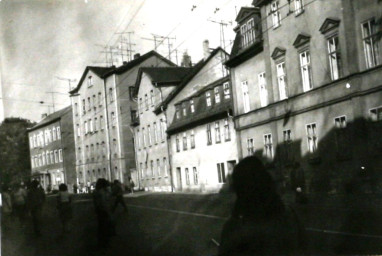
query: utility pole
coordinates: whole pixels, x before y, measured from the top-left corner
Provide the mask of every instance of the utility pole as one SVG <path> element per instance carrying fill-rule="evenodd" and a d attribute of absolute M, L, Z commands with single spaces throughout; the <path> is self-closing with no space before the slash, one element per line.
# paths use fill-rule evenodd
<path fill-rule="evenodd" d="M 77 81 L 76 79 L 73 79 L 61 77 L 55 76 L 58 80 L 60 80 L 67 81 L 69 85 L 69 93 L 72 89 L 71 83 L 73 83 Z"/>
<path fill-rule="evenodd" d="M 46 93 L 51 94 L 52 98 L 52 102 L 53 112 L 52 113 L 56 112 L 55 111 L 55 107 L 54 94 L 58 92 L 52 92 L 54 91 L 50 92 L 46 92 Z"/>
<path fill-rule="evenodd" d="M 131 34 L 135 33 L 133 31 L 129 31 L 127 32 L 118 32 L 114 34 L 120 34 L 119 39 L 119 55 L 123 56 L 122 57 L 122 62 L 125 61 L 124 56 L 126 56 L 126 61 L 131 61 L 132 59 L 132 52 L 134 52 L 134 50 L 132 50 L 132 46 L 136 44 L 131 43 Z M 123 35 L 128 35 L 128 39 Z M 126 51 L 126 55 L 124 51 L 124 49 Z"/>
<path fill-rule="evenodd" d="M 171 51 L 172 43 L 171 45 L 170 40 L 176 40 L 176 37 L 170 37 L 158 35 L 152 34 L 154 37 L 154 39 L 158 38 L 162 40 L 160 41 L 159 45 L 161 45 L 167 38 L 168 53 L 168 57 L 171 62 Z"/>
<path fill-rule="evenodd" d="M 111 66 L 114 65 L 115 61 L 113 57 L 114 52 L 113 54 L 114 47 L 108 45 L 104 45 L 96 44 L 95 45 L 103 48 L 105 50 L 99 52 L 101 53 L 105 53 L 105 61 L 107 64 L 107 66 Z M 109 58 L 109 54 L 110 56 L 110 61 Z"/>

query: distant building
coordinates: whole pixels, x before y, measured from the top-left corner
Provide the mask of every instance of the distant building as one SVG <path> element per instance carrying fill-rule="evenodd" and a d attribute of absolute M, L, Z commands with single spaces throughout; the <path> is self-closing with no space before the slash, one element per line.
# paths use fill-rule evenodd
<path fill-rule="evenodd" d="M 32 171 L 31 175 L 33 179 L 38 179 L 45 191 L 56 189 L 58 189 L 59 184 L 63 183 L 67 184 L 71 192 L 76 181 L 74 144 L 73 123 L 72 110 L 70 106 L 46 116 L 36 125 L 28 130 L 29 143 L 31 160 Z"/>
<path fill-rule="evenodd" d="M 73 123 L 76 134 L 75 138 L 76 148 L 76 169 L 79 186 L 87 186 L 94 182 L 99 178 L 105 178 L 109 180 L 113 180 L 117 179 L 123 182 L 128 178 L 136 167 L 135 161 L 133 132 L 130 126 L 132 122 L 136 119 L 136 103 L 133 99 L 133 92 L 139 68 L 145 66 L 174 66 L 174 64 L 154 51 L 151 51 L 141 56 L 137 53 L 134 59 L 117 68 L 115 67 L 87 67 L 84 72 L 78 85 L 75 89 L 71 91 L 74 119 Z"/>
<path fill-rule="evenodd" d="M 164 112 L 156 113 L 154 111 L 156 107 L 162 103 L 163 99 L 167 97 L 182 81 L 186 75 L 188 75 L 193 68 L 177 67 L 152 67 L 150 68 L 140 68 L 135 87 L 135 92 L 138 103 L 137 109 L 139 118 L 136 122 L 132 124 L 135 130 L 137 172 L 134 176 L 138 177 L 138 186 L 143 189 L 153 191 L 172 191 L 172 178 L 170 170 L 168 144 L 166 131 L 167 129 L 167 117 Z"/>
<path fill-rule="evenodd" d="M 171 168 L 175 190 L 198 191 L 218 190 L 222 188 L 237 159 L 237 152 L 235 134 L 232 119 L 228 117 L 232 107 L 230 84 L 227 71 L 223 64 L 230 56 L 220 47 L 210 51 L 207 40 L 203 44 L 204 58 L 195 65 L 191 73 L 184 78 L 182 82 L 156 109 L 156 113 L 163 113 L 167 115 L 168 128 L 167 132 L 170 137 L 170 144 Z"/>
<path fill-rule="evenodd" d="M 225 64 L 230 67 L 234 94 L 235 126 L 238 132 L 239 144 L 238 148 L 240 157 L 254 154 L 263 158 L 273 169 L 273 174 L 284 184 L 288 183 L 290 165 L 296 161 L 300 162 L 306 172 L 308 191 L 334 192 L 342 189 L 344 183 L 361 170 L 361 166 L 376 170 L 381 168 L 382 164 L 380 156 L 382 151 L 381 131 L 382 111 L 382 87 L 379 79 L 382 75 L 381 14 L 382 2 L 373 0 L 359 1 L 336 0 L 332 1 L 280 0 L 276 1 L 264 0 L 253 1 L 254 8 L 242 8 L 237 17 L 236 37 L 229 61 Z"/>

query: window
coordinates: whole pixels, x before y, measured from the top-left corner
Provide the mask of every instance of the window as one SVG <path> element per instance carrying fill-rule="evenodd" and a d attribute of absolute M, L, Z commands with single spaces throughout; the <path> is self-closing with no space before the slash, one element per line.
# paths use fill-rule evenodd
<path fill-rule="evenodd" d="M 160 161 L 161 160 L 157 159 L 157 176 L 160 177 L 161 175 Z"/>
<path fill-rule="evenodd" d="M 113 102 L 114 98 L 113 95 L 113 88 L 109 88 L 109 102 Z"/>
<path fill-rule="evenodd" d="M 74 106 L 74 112 L 77 117 L 78 115 L 78 103 L 75 103 Z"/>
<path fill-rule="evenodd" d="M 317 142 L 318 140 L 316 132 L 316 124 L 314 123 L 310 124 L 307 124 L 306 127 L 307 136 L 308 150 L 311 153 L 315 153 L 317 150 Z"/>
<path fill-rule="evenodd" d="M 215 122 L 215 141 L 216 143 L 220 143 L 221 141 L 220 126 L 219 122 L 217 122 L 219 121 Z"/>
<path fill-rule="evenodd" d="M 254 139 L 250 138 L 248 139 L 247 140 L 247 150 L 248 156 L 253 155 L 254 153 L 254 149 L 253 140 Z"/>
<path fill-rule="evenodd" d="M 92 76 L 89 76 L 88 79 L 88 87 L 91 87 L 93 85 L 93 81 Z"/>
<path fill-rule="evenodd" d="M 154 93 L 152 89 L 150 92 L 150 102 L 153 107 L 154 105 Z"/>
<path fill-rule="evenodd" d="M 197 168 L 195 167 L 193 167 L 193 172 L 194 184 L 197 185 L 198 183 L 198 175 Z"/>
<path fill-rule="evenodd" d="M 374 122 L 382 121 L 382 107 L 377 107 L 379 108 L 374 108 L 369 110 L 370 120 Z"/>
<path fill-rule="evenodd" d="M 224 95 L 224 99 L 229 99 L 230 97 L 230 89 L 229 84 L 230 83 L 226 82 L 223 84 Z"/>
<path fill-rule="evenodd" d="M 166 137 L 166 132 L 167 128 L 166 119 L 163 120 L 163 122 L 161 118 L 161 123 L 162 125 L 161 130 L 162 142 L 164 142 Z"/>
<path fill-rule="evenodd" d="M 100 129 L 103 130 L 104 128 L 104 121 L 103 116 L 100 116 Z"/>
<path fill-rule="evenodd" d="M 164 176 L 168 176 L 167 161 L 165 156 L 163 159 L 164 172 Z"/>
<path fill-rule="evenodd" d="M 97 124 L 98 126 L 98 120 L 96 117 L 94 120 L 94 131 L 97 131 L 98 129 Z"/>
<path fill-rule="evenodd" d="M 143 147 L 146 148 L 146 139 L 145 128 L 142 128 L 143 143 Z"/>
<path fill-rule="evenodd" d="M 95 131 L 93 129 L 93 123 L 92 119 L 89 119 L 89 132 L 93 133 L 91 132 Z"/>
<path fill-rule="evenodd" d="M 50 153 L 50 163 L 53 164 L 54 164 L 54 153 L 52 150 Z"/>
<path fill-rule="evenodd" d="M 193 113 L 195 112 L 194 100 L 190 100 L 190 112 Z"/>
<path fill-rule="evenodd" d="M 80 137 L 81 135 L 81 130 L 79 124 L 76 125 L 77 129 L 77 136 Z"/>
<path fill-rule="evenodd" d="M 44 166 L 46 164 L 45 157 L 45 152 L 43 152 L 42 155 L 42 165 Z"/>
<path fill-rule="evenodd" d="M 143 165 L 141 162 L 140 164 L 141 178 L 142 180 L 144 176 L 145 171 L 144 173 L 144 170 Z"/>
<path fill-rule="evenodd" d="M 226 181 L 225 170 L 224 163 L 219 163 L 217 164 L 218 178 L 218 182 L 221 183 L 225 183 Z"/>
<path fill-rule="evenodd" d="M 241 44 L 242 48 L 245 48 L 250 45 L 255 41 L 255 32 L 254 19 L 252 18 L 249 20 L 244 24 L 240 27 L 241 37 Z"/>
<path fill-rule="evenodd" d="M 208 107 L 211 106 L 212 102 L 211 104 L 211 94 L 208 90 L 208 92 L 206 92 L 205 96 L 206 94 L 206 103 Z"/>
<path fill-rule="evenodd" d="M 381 41 L 381 37 L 377 34 L 380 33 L 377 28 L 377 24 L 374 19 L 373 19 L 361 24 L 362 30 L 362 34 L 364 49 L 366 64 L 366 68 L 371 68 L 380 64 L 380 52 L 379 46 Z"/>
<path fill-rule="evenodd" d="M 90 156 L 93 160 L 94 158 L 94 144 L 91 144 L 90 147 Z"/>
<path fill-rule="evenodd" d="M 337 157 L 341 159 L 346 159 L 350 157 L 351 155 L 351 144 L 349 144 L 348 133 L 346 116 L 335 117 L 334 122 L 335 127 L 336 147 Z"/>
<path fill-rule="evenodd" d="M 141 114 L 143 111 L 143 102 L 142 98 L 139 98 L 139 110 Z"/>
<path fill-rule="evenodd" d="M 271 4 L 271 12 L 272 16 L 273 28 L 276 28 L 280 26 L 280 14 L 278 5 L 278 1 L 273 1 Z"/>
<path fill-rule="evenodd" d="M 31 136 L 30 135 L 29 140 L 30 148 L 32 149 L 34 146 L 33 141 L 33 137 Z"/>
<path fill-rule="evenodd" d="M 339 46 L 338 36 L 337 35 L 332 37 L 327 40 L 328 48 L 329 65 L 330 67 L 331 79 L 334 80 L 340 78 L 342 70 L 340 53 Z"/>
<path fill-rule="evenodd" d="M 212 143 L 211 127 L 211 125 L 209 124 L 207 124 L 207 145 L 211 145 Z"/>
<path fill-rule="evenodd" d="M 288 97 L 287 92 L 286 76 L 285 67 L 285 62 L 283 62 L 278 64 L 277 63 L 276 69 L 277 73 L 278 87 L 279 85 L 280 100 L 286 99 Z"/>
<path fill-rule="evenodd" d="M 147 130 L 148 134 L 149 146 L 153 145 L 152 144 L 152 135 L 151 137 L 152 133 L 151 135 L 151 129 L 150 125 L 148 125 Z"/>
<path fill-rule="evenodd" d="M 145 107 L 147 111 L 149 108 L 148 100 L 148 96 L 149 95 L 145 94 Z"/>
<path fill-rule="evenodd" d="M 59 149 L 58 153 L 59 155 L 59 162 L 63 162 L 62 149 Z"/>
<path fill-rule="evenodd" d="M 112 127 L 115 127 L 116 123 L 116 119 L 115 114 L 114 112 L 111 112 L 111 117 Z"/>
<path fill-rule="evenodd" d="M 176 110 L 176 118 L 179 119 L 180 119 L 181 115 L 180 110 L 180 106 L 178 105 L 174 108 L 176 108 L 175 112 Z"/>
<path fill-rule="evenodd" d="M 61 139 L 61 134 L 60 127 L 57 127 L 56 132 L 57 130 L 57 139 Z"/>
<path fill-rule="evenodd" d="M 88 128 L 87 121 L 85 121 L 84 124 L 85 130 L 85 134 L 89 133 L 88 132 Z"/>
<path fill-rule="evenodd" d="M 54 162 L 57 163 L 58 163 L 58 151 L 56 150 L 54 150 Z"/>
<path fill-rule="evenodd" d="M 292 145 L 291 130 L 288 129 L 283 131 L 283 157 L 285 162 L 290 163 L 292 160 Z"/>
<path fill-rule="evenodd" d="M 191 148 L 191 149 L 195 148 L 195 139 L 194 130 L 191 130 L 190 138 Z"/>
<path fill-rule="evenodd" d="M 50 163 L 50 152 L 48 151 L 47 150 L 45 154 L 46 160 L 46 164 L 49 165 Z"/>
<path fill-rule="evenodd" d="M 187 150 L 187 135 L 184 131 L 183 136 L 183 149 L 184 151 Z"/>
<path fill-rule="evenodd" d="M 190 185 L 190 180 L 189 169 L 187 168 L 185 168 L 186 183 L 188 185 Z"/>
<path fill-rule="evenodd" d="M 153 123 L 154 135 L 154 143 L 157 144 L 158 142 L 158 132 L 156 122 Z"/>
<path fill-rule="evenodd" d="M 273 152 L 272 135 L 270 134 L 265 134 L 264 137 L 264 156 L 268 159 L 273 159 Z"/>
<path fill-rule="evenodd" d="M 179 136 L 177 133 L 176 138 L 176 152 L 180 152 L 180 145 Z"/>
<path fill-rule="evenodd" d="M 250 111 L 249 94 L 248 88 L 248 84 L 247 81 L 243 81 L 242 83 L 241 81 L 241 84 L 243 96 L 244 113 L 246 113 Z"/>
<path fill-rule="evenodd" d="M 152 159 L 150 162 L 151 173 L 151 177 L 154 177 L 154 162 Z"/>
<path fill-rule="evenodd" d="M 98 158 L 100 157 L 99 153 L 100 151 L 99 144 L 97 141 L 96 146 L 97 159 Z"/>
<path fill-rule="evenodd" d="M 93 95 L 93 107 L 95 111 L 97 107 L 96 100 L 96 95 Z"/>
<path fill-rule="evenodd" d="M 83 114 L 87 113 L 86 112 L 85 98 L 84 100 L 83 98 L 82 104 Z"/>
<path fill-rule="evenodd" d="M 305 51 L 301 53 L 300 54 L 300 63 L 302 79 L 303 87 L 304 92 L 311 90 L 313 87 L 311 77 L 310 57 L 310 55 L 309 51 Z"/>
<path fill-rule="evenodd" d="M 183 116 L 187 116 L 187 109 L 186 104 L 184 101 L 182 104 L 182 108 Z"/>
<path fill-rule="evenodd" d="M 268 103 L 268 95 L 266 85 L 265 72 L 258 74 L 258 79 L 260 95 L 260 103 L 261 107 L 265 107 Z"/>
<path fill-rule="evenodd" d="M 89 96 L 88 98 L 88 109 L 90 112 L 91 108 L 91 100 Z"/>
<path fill-rule="evenodd" d="M 304 7 L 303 0 L 294 0 L 295 2 L 295 15 L 301 14 L 304 10 Z"/>
<path fill-rule="evenodd" d="M 117 141 L 114 137 L 113 142 L 114 152 L 116 153 L 118 149 Z"/>
<path fill-rule="evenodd" d="M 99 106 L 102 106 L 103 99 L 102 98 L 102 94 L 100 91 L 98 94 L 98 102 Z"/>
<path fill-rule="evenodd" d="M 230 129 L 229 124 L 228 118 L 225 118 L 224 121 L 224 133 L 225 141 L 230 141 L 231 139 Z"/>
<path fill-rule="evenodd" d="M 220 96 L 219 87 L 215 87 L 214 89 L 215 99 L 215 103 L 220 103 Z"/>

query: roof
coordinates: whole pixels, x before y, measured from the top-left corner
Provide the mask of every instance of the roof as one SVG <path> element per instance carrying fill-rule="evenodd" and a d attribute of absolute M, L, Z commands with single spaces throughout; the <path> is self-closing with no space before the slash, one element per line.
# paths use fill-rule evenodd
<path fill-rule="evenodd" d="M 260 10 L 258 8 L 254 7 L 241 7 L 241 8 L 235 20 L 235 21 L 239 23 L 243 20 L 252 15 L 255 13 L 260 13 Z"/>
<path fill-rule="evenodd" d="M 42 127 L 46 125 L 48 125 L 58 120 L 63 116 L 72 111 L 72 107 L 70 106 L 68 106 L 64 108 L 49 115 L 43 119 L 38 123 L 34 126 L 29 129 L 28 128 L 28 132 L 35 130 Z"/>
<path fill-rule="evenodd" d="M 182 79 L 190 72 L 192 71 L 192 68 L 186 67 L 140 67 L 135 86 L 135 93 L 138 93 L 139 89 L 139 86 L 141 82 L 142 74 L 144 73 L 148 75 L 152 83 L 156 85 L 156 86 L 175 85 L 181 83 Z"/>
<path fill-rule="evenodd" d="M 102 78 L 105 78 L 113 74 L 121 74 L 133 68 L 153 56 L 157 57 L 171 66 L 176 66 L 176 64 L 165 58 L 161 55 L 159 54 L 155 51 L 151 51 L 135 59 L 130 61 L 123 65 L 119 67 L 118 68 L 114 66 L 110 67 L 103 67 L 87 66 L 76 88 L 71 91 L 70 90 L 70 94 L 73 94 L 78 92 L 89 70 L 93 71 L 96 75 Z"/>
<path fill-rule="evenodd" d="M 220 47 L 218 47 L 211 52 L 207 59 L 203 59 L 196 64 L 193 68 L 191 72 L 189 72 L 179 85 L 178 87 L 173 90 L 163 102 L 156 107 L 154 111 L 157 114 L 161 112 L 162 106 L 166 106 L 188 83 L 192 78 L 196 76 L 199 71 L 220 51 L 224 53 L 229 56 L 229 54 L 224 50 Z"/>

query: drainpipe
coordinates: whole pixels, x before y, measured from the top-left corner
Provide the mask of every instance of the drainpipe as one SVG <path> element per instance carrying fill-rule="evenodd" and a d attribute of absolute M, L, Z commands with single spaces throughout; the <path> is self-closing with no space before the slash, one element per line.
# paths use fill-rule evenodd
<path fill-rule="evenodd" d="M 111 182 L 112 180 L 112 172 L 111 151 L 110 133 L 109 116 L 108 118 L 109 113 L 108 108 L 107 97 L 106 78 L 103 79 L 104 88 L 105 102 L 106 116 L 105 121 L 106 119 L 107 137 L 108 141 L 109 165 L 109 176 Z"/>

